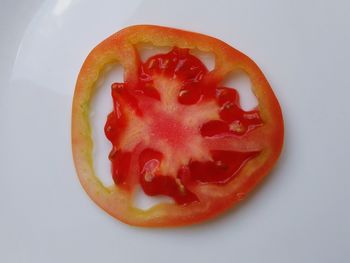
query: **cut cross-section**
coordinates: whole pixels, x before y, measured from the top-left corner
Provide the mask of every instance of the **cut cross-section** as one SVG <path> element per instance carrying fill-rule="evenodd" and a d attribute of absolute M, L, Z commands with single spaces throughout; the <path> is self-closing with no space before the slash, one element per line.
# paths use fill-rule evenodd
<path fill-rule="evenodd" d="M 215 217 L 241 201 L 273 168 L 282 150 L 284 130 L 281 108 L 273 91 L 259 67 L 247 56 L 220 40 L 198 33 L 151 25 L 139 25 L 126 28 L 110 36 L 95 47 L 89 54 L 80 70 L 75 89 L 72 108 L 72 146 L 74 162 L 81 184 L 92 199 L 110 215 L 130 225 L 155 227 L 188 225 Z M 111 65 L 120 65 L 123 69 L 123 79 L 115 79 L 112 88 L 113 110 L 109 113 L 105 127 L 105 136 L 113 144 L 109 154 L 113 184 L 107 187 L 101 179 L 93 152 L 99 142 L 92 134 L 94 125 L 89 116 L 93 111 L 96 90 L 104 69 Z M 245 82 L 228 82 L 240 71 L 247 77 Z M 142 200 L 167 200 L 159 204 L 139 202 L 146 195 Z M 155 50 L 145 52 L 145 46 L 154 46 Z M 247 104 L 249 98 L 253 99 L 253 104 Z"/>

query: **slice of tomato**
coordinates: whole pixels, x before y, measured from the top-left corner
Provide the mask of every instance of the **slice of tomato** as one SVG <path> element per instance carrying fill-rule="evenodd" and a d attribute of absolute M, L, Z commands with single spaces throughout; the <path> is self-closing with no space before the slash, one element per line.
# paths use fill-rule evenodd
<path fill-rule="evenodd" d="M 116 218 L 128 224 L 140 226 L 174 226 L 191 224 L 211 218 L 223 212 L 244 198 L 270 171 L 279 157 L 283 142 L 283 120 L 281 110 L 277 100 L 264 75 L 254 62 L 240 52 L 221 41 L 205 35 L 157 26 L 134 26 L 125 29 L 109 37 L 94 48 L 85 61 L 79 74 L 74 95 L 72 117 L 72 137 L 73 155 L 78 176 L 84 188 L 92 199 L 107 212 Z M 99 75 L 108 63 L 121 63 L 125 71 L 123 83 L 113 83 L 112 88 L 113 110 L 108 116 L 105 127 L 106 136 L 113 146 L 109 156 L 114 185 L 106 188 L 95 174 L 92 157 L 93 144 L 90 131 L 89 110 L 92 94 Z M 250 111 L 245 111 L 241 108 L 239 95 L 233 87 L 223 87 L 222 83 L 228 76 L 243 71 L 250 77 L 253 91 L 258 101 L 258 106 Z M 149 196 L 165 195 L 173 199 L 174 203 L 162 203 L 145 210 L 135 207 L 133 203 L 133 196 L 138 185 Z M 136 44 L 149 43 L 155 46 L 168 46 L 173 48 L 169 53 L 155 55 L 142 62 L 136 48 Z M 200 59 L 190 53 L 195 49 L 206 52 L 212 52 L 215 56 L 215 68 L 209 71 Z"/>

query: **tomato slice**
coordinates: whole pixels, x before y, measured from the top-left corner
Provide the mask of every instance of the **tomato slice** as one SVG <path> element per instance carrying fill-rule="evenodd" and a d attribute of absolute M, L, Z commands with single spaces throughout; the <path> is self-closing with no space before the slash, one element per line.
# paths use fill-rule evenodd
<path fill-rule="evenodd" d="M 190 224 L 203 221 L 221 213 L 243 199 L 272 168 L 280 154 L 283 142 L 283 122 L 281 110 L 277 100 L 264 76 L 256 64 L 243 54 L 217 39 L 195 33 L 157 26 L 133 26 L 116 33 L 99 44 L 88 56 L 80 72 L 77 82 L 73 103 L 72 126 L 72 140 L 74 161 L 82 185 L 93 200 L 111 215 L 128 224 L 142 226 L 173 226 Z M 95 174 L 92 162 L 92 141 L 89 126 L 88 111 L 94 85 L 105 65 L 118 61 L 125 68 L 125 79 L 123 83 L 114 83 L 111 88 L 114 110 L 109 114 L 104 128 L 107 139 L 113 144 L 109 156 L 114 185 L 106 188 Z M 225 87 L 221 84 L 226 77 L 238 71 L 243 71 L 250 77 L 253 91 L 259 102 L 258 107 L 250 111 L 245 111 L 241 108 L 239 94 L 233 87 Z M 175 201 L 171 204 L 159 204 L 147 210 L 138 209 L 133 203 L 133 196 L 138 185 L 149 196 L 163 195 L 170 197 Z M 165 54 L 157 54 L 142 62 L 135 45 L 145 42 L 150 43 L 156 46 L 172 46 L 172 50 Z M 192 49 L 215 53 L 215 70 L 209 71 L 199 58 L 191 54 Z"/>

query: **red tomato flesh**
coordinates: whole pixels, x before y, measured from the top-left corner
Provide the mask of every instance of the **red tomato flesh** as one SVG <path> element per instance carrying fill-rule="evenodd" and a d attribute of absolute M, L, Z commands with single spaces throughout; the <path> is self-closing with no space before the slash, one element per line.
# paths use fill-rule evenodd
<path fill-rule="evenodd" d="M 171 196 L 177 204 L 187 204 L 199 201 L 195 194 L 188 189 L 190 185 L 210 183 L 223 184 L 233 179 L 247 161 L 257 156 L 260 152 L 214 151 L 205 146 L 203 142 L 207 137 L 223 138 L 240 136 L 262 125 L 258 110 L 254 110 L 247 112 L 240 108 L 238 94 L 234 89 L 222 87 L 214 87 L 205 81 L 205 77 L 209 72 L 203 63 L 186 49 L 174 48 L 171 52 L 153 56 L 140 66 L 138 84 L 135 88 L 125 83 L 116 83 L 112 85 L 112 94 L 114 105 L 114 109 L 108 117 L 105 127 L 106 138 L 111 141 L 113 148 L 109 157 L 112 164 L 112 174 L 115 184 L 128 190 L 132 191 L 136 185 L 140 184 L 144 192 L 150 196 L 161 195 Z"/>

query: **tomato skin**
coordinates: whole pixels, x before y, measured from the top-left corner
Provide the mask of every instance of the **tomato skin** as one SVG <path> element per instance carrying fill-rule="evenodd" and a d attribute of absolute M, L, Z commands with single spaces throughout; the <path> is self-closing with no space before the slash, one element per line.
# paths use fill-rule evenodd
<path fill-rule="evenodd" d="M 138 226 L 154 227 L 187 225 L 207 220 L 225 211 L 243 199 L 268 174 L 275 164 L 282 150 L 284 131 L 282 114 L 280 106 L 269 84 L 261 71 L 253 61 L 243 54 L 218 39 L 195 33 L 169 28 L 147 25 L 129 27 L 112 35 L 94 48 L 85 61 L 79 74 L 74 94 L 72 110 L 72 145 L 74 162 L 81 184 L 92 199 L 109 214 L 127 224 Z M 133 207 L 131 193 L 121 187 L 106 187 L 100 182 L 93 169 L 92 154 L 92 144 L 89 116 L 90 103 L 96 81 L 106 64 L 117 62 L 125 68 L 125 82 L 128 87 L 137 87 L 140 61 L 133 46 L 141 42 L 149 42 L 156 46 L 174 46 L 190 49 L 196 48 L 202 51 L 214 53 L 216 58 L 216 68 L 208 74 L 208 87 L 212 83 L 219 84 L 225 76 L 237 70 L 243 70 L 251 79 L 254 93 L 259 101 L 260 116 L 263 123 L 257 122 L 249 125 L 261 125 L 262 133 L 250 132 L 242 136 L 249 144 L 254 151 L 254 143 L 264 142 L 262 154 L 246 163 L 234 180 L 224 185 L 205 184 L 195 191 L 201 202 L 194 202 L 184 206 L 173 204 L 160 204 L 148 210 L 143 210 Z M 183 104 L 195 103 L 184 96 Z M 236 143 L 245 145 L 243 139 Z M 151 94 L 156 98 L 157 94 L 150 90 Z M 224 106 L 225 97 L 221 100 Z M 222 115 L 227 117 L 224 111 Z"/>

